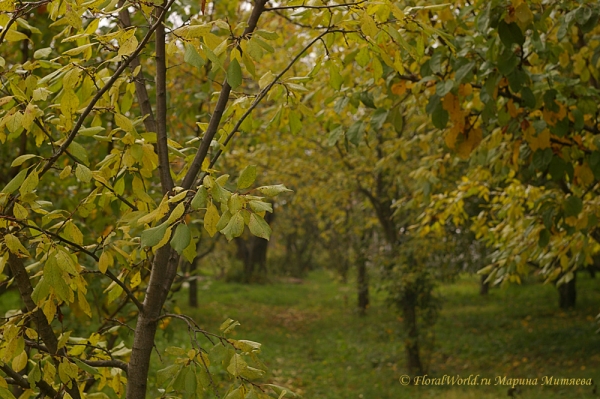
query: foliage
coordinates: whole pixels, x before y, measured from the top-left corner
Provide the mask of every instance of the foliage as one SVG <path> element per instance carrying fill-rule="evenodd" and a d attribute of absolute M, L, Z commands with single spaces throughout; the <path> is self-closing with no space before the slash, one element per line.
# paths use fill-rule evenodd
<path fill-rule="evenodd" d="M 596 195 L 597 165 L 598 59 L 597 22 L 600 12 L 596 4 L 584 2 L 492 1 L 455 9 L 460 18 L 444 21 L 444 30 L 456 37 L 448 45 L 436 48 L 420 70 L 421 79 L 432 81 L 427 109 L 435 126 L 443 130 L 446 144 L 464 158 L 469 158 L 469 167 L 457 188 L 436 198 L 424 222 L 429 230 L 442 230 L 446 219 L 460 224 L 469 219 L 473 232 L 491 248 L 491 265 L 482 271 L 493 283 L 517 281 L 532 270 L 538 270 L 550 281 L 565 283 L 572 279 L 576 270 L 594 263 L 592 256 L 598 252 Z M 474 215 L 463 211 L 468 198 L 479 198 L 479 211 Z"/>

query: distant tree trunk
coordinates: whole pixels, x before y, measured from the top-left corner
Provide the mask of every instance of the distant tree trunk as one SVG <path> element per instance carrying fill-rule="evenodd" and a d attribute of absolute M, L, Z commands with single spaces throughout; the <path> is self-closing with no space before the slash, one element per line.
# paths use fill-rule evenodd
<path fill-rule="evenodd" d="M 489 282 L 484 281 L 486 280 L 488 276 L 484 275 L 482 275 L 480 281 L 480 291 L 479 291 L 482 296 L 488 295 L 489 291 Z"/>
<path fill-rule="evenodd" d="M 405 342 L 405 347 L 407 362 L 407 367 L 410 375 L 424 375 L 424 370 L 420 356 L 419 333 L 418 328 L 417 303 L 417 293 L 412 290 L 407 290 L 402 301 L 401 308 L 404 320 L 405 330 L 407 333 L 407 338 Z"/>
<path fill-rule="evenodd" d="M 559 298 L 559 305 L 560 309 L 568 309 L 575 308 L 576 302 L 576 274 L 575 272 L 573 279 L 566 283 L 562 284 L 558 286 Z"/>
<path fill-rule="evenodd" d="M 266 275 L 267 271 L 266 263 L 267 257 L 268 241 L 262 238 L 252 236 L 246 239 L 240 238 L 235 240 L 237 247 L 237 256 L 243 263 L 243 283 L 249 283 L 256 282 L 260 274 L 263 279 Z M 273 214 L 268 212 L 265 216 L 265 221 L 270 224 L 273 219 Z"/>
<path fill-rule="evenodd" d="M 197 276 L 194 274 L 197 269 L 197 259 L 194 259 L 189 266 L 189 276 L 190 274 L 189 285 L 188 298 L 189 306 L 193 308 L 198 308 L 197 291 L 198 291 L 197 284 Z"/>
<path fill-rule="evenodd" d="M 369 291 L 368 278 L 366 266 L 367 259 L 361 254 L 360 258 L 359 256 L 357 267 L 358 267 L 357 279 L 358 297 L 358 307 L 360 315 L 365 315 L 367 308 L 369 304 Z"/>

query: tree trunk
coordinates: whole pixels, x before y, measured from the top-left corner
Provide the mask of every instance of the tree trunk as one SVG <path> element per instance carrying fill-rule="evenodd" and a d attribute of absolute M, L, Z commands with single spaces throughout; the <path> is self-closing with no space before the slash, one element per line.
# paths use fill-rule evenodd
<path fill-rule="evenodd" d="M 237 258 L 243 262 L 243 282 L 248 284 L 255 282 L 260 279 L 265 277 L 267 273 L 267 266 L 266 264 L 267 258 L 268 240 L 255 236 L 251 236 L 245 239 L 241 237 L 235 240 L 238 248 L 237 253 Z M 270 224 L 273 219 L 273 214 L 268 212 L 265 216 L 265 221 Z"/>
<path fill-rule="evenodd" d="M 197 276 L 194 274 L 197 269 L 197 261 L 195 258 L 189 265 L 189 281 L 188 302 L 189 306 L 193 308 L 198 308 L 197 290 L 198 292 L 197 283 Z"/>
<path fill-rule="evenodd" d="M 361 254 L 358 260 L 357 269 L 357 278 L 358 300 L 358 309 L 360 315 L 365 315 L 369 304 L 369 295 L 368 276 L 366 266 L 366 258 Z"/>
<path fill-rule="evenodd" d="M 418 323 L 416 300 L 416 293 L 411 290 L 409 290 L 404 296 L 402 303 L 402 310 L 404 321 L 405 329 L 407 333 L 407 338 L 405 342 L 405 347 L 408 373 L 413 376 L 418 375 L 423 375 L 424 371 L 421 360 L 420 353 Z"/>
<path fill-rule="evenodd" d="M 480 292 L 479 290 L 480 295 L 484 296 L 488 295 L 489 291 L 489 282 L 485 282 L 488 276 L 484 275 L 482 275 L 480 281 Z"/>
<path fill-rule="evenodd" d="M 566 283 L 562 284 L 558 286 L 559 298 L 559 305 L 560 309 L 568 309 L 575 308 L 576 302 L 576 275 L 575 273 L 573 279 Z"/>
<path fill-rule="evenodd" d="M 160 315 L 177 271 L 179 255 L 167 245 L 158 249 L 154 257 L 149 283 L 146 292 L 146 296 L 136 324 L 129 366 L 127 390 L 126 399 L 145 399 L 151 354 L 154 346 L 154 339 Z"/>

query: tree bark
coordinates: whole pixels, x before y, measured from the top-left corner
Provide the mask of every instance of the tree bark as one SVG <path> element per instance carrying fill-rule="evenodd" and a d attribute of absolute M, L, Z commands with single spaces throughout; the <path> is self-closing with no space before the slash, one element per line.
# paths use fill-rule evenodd
<path fill-rule="evenodd" d="M 480 279 L 480 292 L 479 290 L 480 295 L 484 296 L 488 295 L 489 291 L 489 282 L 485 282 L 485 281 L 487 278 L 487 276 L 486 275 L 482 275 Z"/>
<path fill-rule="evenodd" d="M 154 259 L 150 279 L 142 309 L 139 315 L 134 334 L 134 339 L 129 367 L 126 399 L 145 399 L 150 360 L 159 317 L 175 276 L 179 259 L 178 255 L 168 244 L 157 250 Z"/>
<path fill-rule="evenodd" d="M 360 315 L 365 315 L 369 304 L 369 292 L 368 277 L 366 265 L 367 261 L 366 257 L 364 256 L 363 249 L 359 249 L 360 253 L 357 264 L 357 279 L 358 301 L 358 309 Z"/>
<path fill-rule="evenodd" d="M 407 333 L 407 338 L 405 344 L 405 348 L 407 363 L 408 373 L 413 376 L 418 375 L 423 375 L 424 371 L 420 356 L 419 334 L 418 327 L 418 321 L 416 301 L 416 293 L 412 291 L 407 291 L 402 302 L 402 310 L 404 321 L 405 329 Z"/>
<path fill-rule="evenodd" d="M 189 268 L 189 273 L 190 277 L 189 282 L 188 305 L 193 308 L 198 308 L 198 301 L 197 297 L 198 289 L 197 279 L 195 273 L 197 269 L 197 259 L 190 263 Z"/>
<path fill-rule="evenodd" d="M 560 309 L 565 309 L 563 310 L 575 308 L 576 304 L 576 273 L 571 281 L 567 283 L 562 284 L 558 286 L 559 298 L 559 305 Z"/>
<path fill-rule="evenodd" d="M 64 348 L 58 351 L 58 341 L 52 328 L 41 309 L 37 307 L 32 298 L 33 288 L 23 262 L 21 258 L 9 252 L 9 258 L 8 263 L 25 306 L 32 315 L 33 320 L 36 325 L 36 329 L 41 339 L 48 350 L 52 354 L 66 355 Z M 71 388 L 65 386 L 65 390 L 70 394 L 73 399 L 79 399 L 81 398 L 76 380 L 71 380 Z"/>

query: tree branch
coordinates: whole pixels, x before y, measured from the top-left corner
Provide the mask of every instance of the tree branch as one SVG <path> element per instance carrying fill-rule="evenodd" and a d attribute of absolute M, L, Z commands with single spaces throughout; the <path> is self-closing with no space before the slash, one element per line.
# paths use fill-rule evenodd
<path fill-rule="evenodd" d="M 95 367 L 113 367 L 121 369 L 127 373 L 128 369 L 128 364 L 122 361 L 117 359 L 101 360 L 90 360 L 86 359 L 76 358 L 78 360 L 90 366 Z M 34 341 L 29 340 L 25 340 L 25 344 L 28 346 L 36 349 L 43 352 L 50 353 L 47 347 L 38 343 Z M 62 356 L 68 359 L 72 359 L 70 356 L 64 355 Z M 109 351 L 105 350 L 108 355 L 111 355 Z M 92 347 L 98 349 L 98 347 Z"/>
<path fill-rule="evenodd" d="M 155 56 L 156 74 L 155 82 L 156 88 L 156 122 L 158 166 L 161 185 L 163 195 L 172 190 L 174 186 L 173 180 L 171 176 L 168 152 L 167 135 L 167 98 L 166 81 L 167 77 L 166 58 L 166 49 L 165 44 L 166 36 L 164 22 L 164 15 L 160 15 L 155 35 L 156 57 Z"/>
<path fill-rule="evenodd" d="M 360 1 L 353 3 L 346 3 L 329 5 L 319 6 L 308 5 L 286 6 L 270 7 L 265 9 L 265 11 L 285 10 L 292 9 L 294 10 L 299 8 L 314 9 L 332 9 L 342 7 L 352 7 L 360 5 L 367 1 Z"/>
<path fill-rule="evenodd" d="M 217 132 L 230 95 L 231 87 L 225 79 L 214 111 L 197 153 L 191 164 L 189 169 L 185 176 L 181 185 L 185 189 L 190 189 L 195 181 L 203 162 L 206 157 L 212 141 Z M 269 0 L 257 0 L 250 17 L 248 21 L 248 25 L 244 31 L 242 37 L 246 37 L 255 30 L 258 20 L 264 9 L 265 4 Z"/>
<path fill-rule="evenodd" d="M 284 69 L 266 86 L 261 90 L 248 109 L 247 109 L 234 126 L 229 133 L 222 146 L 226 147 L 229 142 L 235 135 L 244 121 L 252 112 L 278 81 L 300 59 L 305 52 L 313 46 L 316 42 L 320 41 L 323 37 L 329 33 L 342 32 L 341 30 L 328 30 L 321 33 L 300 51 Z M 213 167 L 223 152 L 223 150 L 219 149 L 209 164 L 209 168 Z"/>
<path fill-rule="evenodd" d="M 149 132 L 157 132 L 156 121 L 153 112 L 149 97 L 143 78 L 134 77 L 134 82 L 136 90 L 136 95 L 141 110 L 144 117 L 144 125 L 148 133 Z M 119 6 L 122 7 L 119 13 L 119 18 L 122 25 L 125 29 L 132 26 L 129 12 L 127 7 L 123 7 L 125 0 L 119 0 Z M 132 58 L 130 65 L 132 72 L 141 64 L 137 55 Z"/>
<path fill-rule="evenodd" d="M 119 78 L 125 69 L 127 68 L 134 58 L 138 56 L 145 47 L 154 32 L 160 24 L 162 19 L 175 0 L 169 0 L 165 7 L 162 8 L 158 20 L 151 27 L 137 47 L 130 56 L 125 58 L 107 83 L 99 90 L 79 117 L 75 125 L 59 149 L 48 159 L 46 164 L 39 173 L 40 178 L 49 170 L 69 146 L 72 142 L 83 124 L 84 119 L 90 114 L 96 104 L 101 98 L 113 85 Z"/>
<path fill-rule="evenodd" d="M 27 389 L 31 389 L 29 381 L 20 374 L 11 369 L 7 364 L 0 366 L 1 370 L 14 381 L 14 383 L 22 388 Z M 45 395 L 51 398 L 58 398 L 58 392 L 44 380 L 39 380 L 36 384 Z"/>

